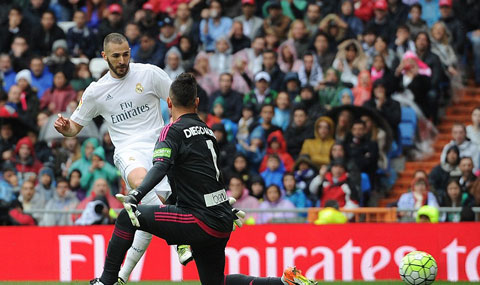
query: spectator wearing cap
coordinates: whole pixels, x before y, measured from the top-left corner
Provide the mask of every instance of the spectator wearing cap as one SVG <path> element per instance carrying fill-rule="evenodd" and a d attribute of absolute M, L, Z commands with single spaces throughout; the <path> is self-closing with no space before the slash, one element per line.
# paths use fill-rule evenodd
<path fill-rule="evenodd" d="M 177 47 L 173 46 L 175 47 L 170 48 L 166 54 L 165 59 L 165 66 L 164 70 L 172 80 L 175 80 L 177 76 L 185 71 L 182 66 L 182 63 L 181 54 Z"/>
<path fill-rule="evenodd" d="M 107 8 L 107 3 L 106 1 L 102 1 L 86 0 L 85 2 L 85 6 L 80 9 L 86 13 L 87 25 L 90 28 L 94 31 L 98 31 L 99 26 L 105 14 L 105 10 L 107 10 L 107 9 L 110 14 L 112 12 L 110 6 Z M 118 9 L 118 7 L 116 7 L 112 9 Z"/>
<path fill-rule="evenodd" d="M 34 27 L 32 34 L 31 43 L 31 49 L 33 52 L 42 56 L 46 56 L 50 54 L 53 44 L 56 40 L 61 39 L 66 39 L 65 34 L 63 30 L 56 24 L 56 19 L 55 15 L 53 11 L 47 10 L 42 15 L 41 21 L 39 26 Z"/>
<path fill-rule="evenodd" d="M 272 50 L 265 50 L 263 53 L 263 61 L 262 70 L 268 73 L 270 77 L 270 88 L 278 92 L 279 91 L 281 90 L 282 84 L 284 79 L 285 73 L 281 71 L 281 70 L 278 63 L 277 64 L 278 57 L 277 53 Z"/>
<path fill-rule="evenodd" d="M 375 1 L 374 8 L 374 16 L 367 24 L 367 29 L 373 29 L 376 35 L 384 35 L 389 38 L 389 42 L 390 44 L 390 39 L 392 32 L 393 34 L 392 21 L 388 17 L 388 4 L 386 0 L 379 0 Z"/>
<path fill-rule="evenodd" d="M 316 120 L 313 131 L 316 138 L 305 140 L 302 146 L 300 153 L 302 155 L 308 155 L 317 168 L 319 168 L 323 165 L 327 165 L 330 161 L 330 150 L 335 141 L 334 136 L 335 126 L 333 121 L 329 117 L 323 116 Z"/>
<path fill-rule="evenodd" d="M 251 42 L 250 38 L 243 34 L 243 22 L 235 20 L 233 23 L 231 32 L 230 33 L 230 37 L 229 39 L 232 45 L 232 54 L 234 54 L 239 51 L 249 47 L 251 46 Z"/>
<path fill-rule="evenodd" d="M 162 68 L 164 67 L 164 60 L 166 52 L 166 48 L 164 44 L 156 40 L 152 34 L 148 33 L 144 33 L 140 38 L 140 47 L 137 52 L 134 58 L 133 58 L 135 62 L 140 63 L 147 63 L 152 64 L 158 66 Z"/>
<path fill-rule="evenodd" d="M 8 19 L 7 24 L 4 24 L 0 29 L 0 38 L 2 39 L 0 42 L 0 52 L 8 53 L 15 38 L 15 37 L 20 36 L 24 37 L 26 39 L 30 39 L 30 30 L 29 24 L 23 16 L 23 12 L 21 6 L 13 5 L 8 12 Z"/>
<path fill-rule="evenodd" d="M 118 33 L 122 34 L 124 30 L 124 23 L 122 18 L 123 12 L 123 7 L 115 3 L 108 6 L 108 13 L 107 17 L 102 19 L 100 24 L 98 28 L 98 34 L 97 41 L 99 45 L 99 50 L 103 50 L 103 41 L 106 36 L 111 33 Z"/>
<path fill-rule="evenodd" d="M 262 104 L 272 104 L 277 96 L 277 92 L 273 90 L 269 87 L 271 79 L 270 75 L 266 71 L 261 71 L 255 75 L 255 88 L 244 96 L 243 100 L 243 104 L 252 104 L 255 108 L 256 113 L 258 113 Z"/>
<path fill-rule="evenodd" d="M 48 88 L 52 87 L 53 81 L 53 75 L 44 64 L 41 56 L 33 56 L 30 61 L 30 67 L 32 82 L 32 87 L 37 88 L 37 95 L 40 100 L 44 93 Z"/>
<path fill-rule="evenodd" d="M 449 42 L 453 47 L 457 55 L 461 55 L 464 53 L 465 35 L 466 31 L 462 23 L 456 16 L 452 8 L 452 0 L 439 0 L 440 12 L 441 16 L 439 20 L 445 23 L 451 35 Z"/>
<path fill-rule="evenodd" d="M 423 9 L 421 5 L 419 3 L 415 3 L 410 7 L 409 18 L 406 23 L 406 24 L 410 30 L 410 35 L 412 40 L 414 39 L 419 32 L 428 32 L 428 26 L 426 22 L 426 21 L 421 18 Z"/>
<path fill-rule="evenodd" d="M 195 35 L 198 39 L 198 35 L 197 34 L 193 32 L 195 28 L 198 28 L 198 24 L 195 24 L 191 16 L 191 12 L 187 3 L 180 3 L 177 8 L 176 12 L 176 16 L 174 22 L 175 32 L 180 35 L 183 36 L 190 36 L 194 37 Z"/>
<path fill-rule="evenodd" d="M 305 140 L 313 138 L 313 127 L 309 124 L 307 112 L 303 105 L 297 105 L 293 108 L 292 115 L 292 119 L 290 124 L 286 130 L 284 134 L 287 146 L 288 153 L 290 153 L 294 159 L 297 159 L 302 147 L 303 143 Z"/>
<path fill-rule="evenodd" d="M 167 49 L 167 50 L 173 46 L 177 45 L 179 41 L 180 35 L 181 34 L 176 33 L 174 25 L 174 20 L 167 16 L 157 23 L 160 28 L 159 41 L 165 45 Z"/>
<path fill-rule="evenodd" d="M 208 13 L 202 13 L 202 19 L 200 23 L 200 39 L 203 44 L 206 51 L 211 52 L 215 50 L 215 44 L 217 39 L 223 36 L 227 36 L 231 29 L 232 25 L 232 19 L 222 16 L 222 6 L 221 2 L 217 0 L 214 0 L 210 2 Z"/>
<path fill-rule="evenodd" d="M 305 16 L 303 20 L 310 35 L 314 35 L 318 31 L 318 27 L 321 20 L 321 7 L 315 3 L 308 3 L 306 11 Z"/>
<path fill-rule="evenodd" d="M 68 46 L 66 40 L 62 39 L 55 41 L 52 47 L 52 52 L 51 56 L 47 57 L 45 60 L 50 72 L 53 74 L 59 71 L 63 71 L 66 76 L 68 80 L 72 79 L 75 71 L 75 66 L 70 60 L 68 52 Z"/>
<path fill-rule="evenodd" d="M 23 13 L 25 18 L 32 26 L 36 26 L 40 25 L 41 18 L 43 13 L 49 9 L 53 10 L 55 11 L 57 16 L 61 13 L 57 10 L 54 4 L 50 9 L 50 3 L 49 1 L 42 0 L 40 1 L 29 1 L 28 6 L 23 9 Z"/>
<path fill-rule="evenodd" d="M 37 115 L 39 111 L 39 100 L 37 96 L 37 91 L 31 87 L 32 78 L 31 73 L 28 69 L 24 69 L 17 74 L 15 79 L 17 84 L 20 89 L 20 102 L 17 104 L 19 105 L 18 112 L 20 118 L 26 125 L 33 126 Z"/>
<path fill-rule="evenodd" d="M 307 85 L 314 86 L 318 86 L 323 79 L 323 73 L 321 68 L 318 64 L 314 55 L 312 52 L 306 52 L 303 57 L 303 63 L 298 72 L 300 82 L 302 87 Z"/>
<path fill-rule="evenodd" d="M 282 7 L 279 0 L 270 0 L 265 4 L 268 12 L 266 17 L 263 22 L 263 25 L 259 31 L 260 35 L 265 35 L 269 33 L 275 34 L 278 39 L 282 42 L 287 39 L 288 33 L 289 28 L 291 23 L 291 19 L 287 16 L 282 13 Z"/>
<path fill-rule="evenodd" d="M 429 27 L 432 27 L 434 23 L 438 21 L 441 15 L 440 12 L 439 4 L 439 0 L 419 0 L 418 2 L 422 7 L 422 19 L 424 19 Z"/>
<path fill-rule="evenodd" d="M 224 106 L 225 106 L 224 110 L 223 117 L 232 120 L 233 122 L 237 122 L 240 120 L 242 113 L 242 105 L 243 103 L 242 98 L 242 94 L 232 89 L 233 79 L 232 75 L 229 73 L 222 73 L 219 78 L 219 83 L 220 89 L 213 92 L 210 98 L 210 107 L 213 107 L 213 103 L 217 97 L 223 97 L 225 103 Z"/>
<path fill-rule="evenodd" d="M 259 30 L 263 24 L 263 19 L 260 18 L 254 15 L 256 6 L 255 0 L 241 0 L 242 8 L 242 15 L 235 17 L 233 21 L 240 21 L 242 24 L 243 34 L 248 37 L 253 41 Z"/>
<path fill-rule="evenodd" d="M 68 31 L 66 36 L 68 48 L 70 53 L 74 57 L 84 57 L 91 58 L 95 56 L 96 44 L 91 44 L 96 42 L 96 38 L 93 30 L 86 25 L 86 15 L 84 11 L 79 10 L 74 12 L 73 21 L 75 22 L 75 26 L 71 27 Z"/>
<path fill-rule="evenodd" d="M 9 55 L 5 53 L 1 53 L 3 54 L 0 54 L 0 72 L 3 83 L 3 90 L 7 92 L 12 85 L 15 84 L 15 79 L 16 73 L 13 68 L 12 65 L 12 61 Z"/>
<path fill-rule="evenodd" d="M 31 52 L 27 38 L 21 35 L 16 35 L 13 39 L 9 52 L 12 63 L 13 68 L 15 72 L 19 72 L 21 70 L 28 68 L 29 64 L 29 60 L 31 55 Z"/>
<path fill-rule="evenodd" d="M 349 37 L 357 38 L 357 37 L 363 33 L 363 29 L 364 29 L 363 23 L 359 18 L 354 15 L 354 10 L 353 1 L 351 0 L 342 0 L 340 18 L 346 23 L 348 28 L 347 33 Z"/>

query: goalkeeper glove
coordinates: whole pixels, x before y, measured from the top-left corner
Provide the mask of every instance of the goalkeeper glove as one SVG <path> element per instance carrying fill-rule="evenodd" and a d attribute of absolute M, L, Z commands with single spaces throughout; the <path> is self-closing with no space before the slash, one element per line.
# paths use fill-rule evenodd
<path fill-rule="evenodd" d="M 234 207 L 233 206 L 232 211 L 235 216 L 233 228 L 234 231 L 236 229 L 235 225 L 239 227 L 243 227 L 243 223 L 241 219 L 244 219 L 245 217 L 245 212 Z M 232 197 L 228 197 L 230 205 L 233 205 L 236 201 L 236 199 Z"/>
<path fill-rule="evenodd" d="M 134 195 L 130 194 L 126 196 L 121 194 L 116 194 L 116 198 L 123 204 L 124 208 L 128 214 L 133 226 L 137 227 L 141 227 L 138 219 L 137 216 L 138 211 L 137 210 L 137 206 L 138 202 Z"/>

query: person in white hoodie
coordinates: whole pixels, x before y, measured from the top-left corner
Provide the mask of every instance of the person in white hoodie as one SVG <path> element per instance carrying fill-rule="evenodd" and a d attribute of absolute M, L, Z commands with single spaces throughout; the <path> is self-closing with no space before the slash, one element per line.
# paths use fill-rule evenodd
<path fill-rule="evenodd" d="M 174 47 L 170 48 L 166 54 L 165 59 L 165 66 L 164 70 L 173 81 L 177 76 L 185 71 L 183 67 L 182 57 L 180 52 L 178 48 L 174 46 Z"/>
<path fill-rule="evenodd" d="M 452 128 L 452 135 L 453 139 L 449 143 L 444 146 L 440 159 L 440 161 L 445 161 L 446 155 L 448 150 L 451 146 L 455 145 L 459 148 L 460 152 L 460 157 L 471 157 L 473 161 L 474 167 L 474 172 L 479 169 L 479 163 L 480 149 L 478 145 L 470 140 L 467 136 L 466 128 L 464 124 L 459 123 L 455 123 Z"/>

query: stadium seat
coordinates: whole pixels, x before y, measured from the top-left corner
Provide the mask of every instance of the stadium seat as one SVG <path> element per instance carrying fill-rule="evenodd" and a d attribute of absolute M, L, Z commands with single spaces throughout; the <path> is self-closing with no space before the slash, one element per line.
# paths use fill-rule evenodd
<path fill-rule="evenodd" d="M 401 121 L 399 125 L 400 135 L 400 142 L 403 147 L 409 147 L 413 146 L 417 129 L 417 118 L 415 112 L 412 108 L 404 106 L 405 107 L 401 107 Z"/>
<path fill-rule="evenodd" d="M 97 81 L 101 76 L 101 75 L 104 71 L 108 69 L 108 65 L 106 61 L 102 58 L 94 58 L 90 60 L 89 68 L 91 73 L 92 73 L 93 79 L 94 77 Z"/>
<path fill-rule="evenodd" d="M 68 30 L 73 27 L 75 26 L 75 22 L 73 21 L 61 21 L 56 24 L 63 30 L 66 35 L 68 31 Z"/>

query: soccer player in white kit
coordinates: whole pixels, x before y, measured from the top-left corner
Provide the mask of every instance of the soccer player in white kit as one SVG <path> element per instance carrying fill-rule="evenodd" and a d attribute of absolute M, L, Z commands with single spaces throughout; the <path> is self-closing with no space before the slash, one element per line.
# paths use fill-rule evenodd
<path fill-rule="evenodd" d="M 77 108 L 69 119 L 59 116 L 53 126 L 66 137 L 76 136 L 95 116 L 102 116 L 107 124 L 111 139 L 115 147 L 114 161 L 129 189 L 136 189 L 141 183 L 147 172 L 152 166 L 153 152 L 156 142 L 164 124 L 161 114 L 160 99 L 167 99 L 172 81 L 162 69 L 154 65 L 130 63 L 130 47 L 125 37 L 117 32 L 105 36 L 102 55 L 109 65 L 109 72 L 97 81 L 92 83 L 85 91 Z M 132 246 L 128 251 L 124 264 L 119 274 L 122 283 L 127 281 L 130 274 L 150 243 L 152 234 L 137 230 Z M 172 192 L 166 176 L 155 188 L 156 191 L 151 191 L 141 200 L 142 204 L 163 204 L 157 194 L 165 201 Z M 184 265 L 190 261 L 192 256 L 187 246 L 179 246 L 179 260 Z"/>

